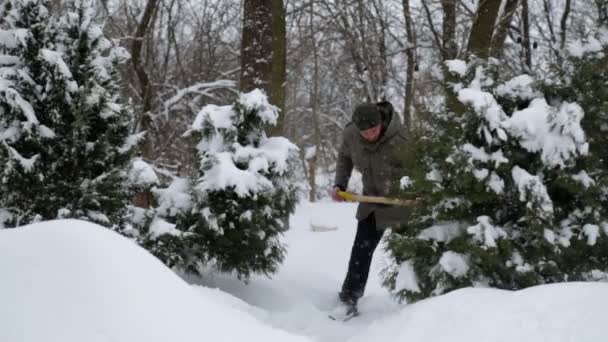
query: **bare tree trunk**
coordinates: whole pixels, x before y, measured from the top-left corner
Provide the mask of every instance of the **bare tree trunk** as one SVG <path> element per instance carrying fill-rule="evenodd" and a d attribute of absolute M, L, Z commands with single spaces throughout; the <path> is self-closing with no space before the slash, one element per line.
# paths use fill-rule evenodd
<path fill-rule="evenodd" d="M 414 89 L 415 85 L 414 74 L 416 62 L 415 52 L 416 46 L 415 32 L 413 27 L 413 23 L 411 15 L 409 0 L 403 0 L 403 8 L 406 26 L 407 42 L 406 55 L 407 59 L 406 80 L 405 91 L 404 116 L 404 120 L 406 127 L 410 128 L 411 126 L 414 95 Z"/>
<path fill-rule="evenodd" d="M 429 26 L 434 38 L 435 42 L 437 45 L 438 49 L 442 49 L 443 47 L 442 39 L 440 38 L 438 33 L 434 26 L 431 13 L 427 3 L 427 0 L 422 0 L 422 4 L 425 11 L 426 16 Z M 442 55 L 443 57 L 443 52 Z"/>
<path fill-rule="evenodd" d="M 553 18 L 553 11 L 552 2 L 549 0 L 543 0 L 543 5 L 546 22 L 549 29 L 551 45 L 551 49 L 552 53 L 555 57 L 557 59 L 557 63 L 560 64 L 562 59 L 560 52 L 557 47 L 558 41 L 555 32 Z"/>
<path fill-rule="evenodd" d="M 564 49 L 566 41 L 567 29 L 567 22 L 571 7 L 571 0 L 566 0 L 565 8 L 560 23 L 560 30 L 561 28 L 560 37 L 560 49 Z"/>
<path fill-rule="evenodd" d="M 529 74 L 532 69 L 532 56 L 530 36 L 529 10 L 528 5 L 528 0 L 522 0 L 522 7 L 523 29 L 523 36 L 524 34 L 523 43 L 523 49 L 525 65 L 525 69 Z"/>
<path fill-rule="evenodd" d="M 137 25 L 133 40 L 130 47 L 131 61 L 135 72 L 139 81 L 140 87 L 140 95 L 142 99 L 142 112 L 137 129 L 139 131 L 149 131 L 152 127 L 151 111 L 152 109 L 152 86 L 142 58 L 142 50 L 145 37 L 150 27 L 153 26 L 153 18 L 158 4 L 158 0 L 148 0 L 145 7 L 141 20 Z M 148 135 L 142 148 L 142 154 L 144 158 L 151 159 L 153 151 L 152 144 Z"/>
<path fill-rule="evenodd" d="M 511 23 L 513 16 L 517 9 L 518 0 L 507 0 L 502 16 L 499 20 L 497 31 L 492 40 L 491 51 L 491 56 L 499 58 L 502 54 L 503 48 Z"/>
<path fill-rule="evenodd" d="M 480 0 L 480 1 L 470 33 L 467 50 L 467 54 L 476 56 L 484 59 L 489 57 L 490 50 L 495 27 L 496 20 L 498 16 L 501 4 L 501 0 Z"/>
<path fill-rule="evenodd" d="M 379 60 L 381 64 L 379 67 L 379 90 L 377 94 L 378 99 L 385 101 L 386 99 L 388 87 L 388 67 L 387 69 L 388 62 L 387 51 L 386 38 L 388 30 L 389 30 L 387 22 L 384 17 L 384 11 L 381 6 L 376 3 L 376 1 L 372 1 L 372 3 L 379 18 L 378 18 L 380 29 L 378 40 Z"/>
<path fill-rule="evenodd" d="M 286 81 L 286 25 L 285 10 L 283 0 L 272 0 L 272 75 L 270 89 L 270 102 L 280 109 L 280 113 L 277 124 L 268 131 L 272 135 L 282 135 L 285 115 Z"/>
<path fill-rule="evenodd" d="M 244 0 L 244 6 L 241 50 L 241 61 L 240 90 L 243 92 L 248 92 L 256 88 L 263 89 L 267 94 L 271 94 L 269 87 L 271 79 L 272 71 L 272 0 Z"/>
<path fill-rule="evenodd" d="M 442 0 L 443 16 L 443 28 L 442 51 L 443 60 L 447 60 L 456 58 L 457 54 L 456 33 L 456 1 L 452 0 Z"/>
<path fill-rule="evenodd" d="M 312 50 L 313 62 L 313 76 L 310 99 L 311 111 L 314 135 L 314 145 L 315 151 L 313 156 L 309 160 L 309 181 L 310 187 L 309 200 L 313 203 L 316 199 L 316 194 L 317 190 L 316 183 L 316 173 L 318 157 L 320 153 L 321 140 L 318 107 L 318 89 L 319 71 L 318 54 L 314 31 L 314 2 L 310 1 L 310 20 L 309 24 L 310 32 L 310 42 Z"/>

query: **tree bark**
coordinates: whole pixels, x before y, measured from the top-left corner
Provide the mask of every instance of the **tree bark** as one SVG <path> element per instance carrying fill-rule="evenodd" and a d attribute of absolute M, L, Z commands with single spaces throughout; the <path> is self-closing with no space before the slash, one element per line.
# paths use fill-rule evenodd
<path fill-rule="evenodd" d="M 432 20 L 432 16 L 426 0 L 422 0 L 422 4 L 425 11 L 426 17 L 429 24 L 430 29 L 433 35 L 435 42 L 437 45 L 438 49 L 442 50 L 443 46 L 442 39 L 440 39 L 439 35 L 436 30 L 434 26 L 434 24 Z M 442 55 L 443 57 L 443 52 Z"/>
<path fill-rule="evenodd" d="M 473 55 L 484 59 L 489 57 L 492 39 L 495 29 L 495 24 L 500 10 L 501 0 L 480 0 L 480 1 L 471 30 L 467 50 L 467 56 Z"/>
<path fill-rule="evenodd" d="M 457 54 L 456 33 L 456 0 L 442 0 L 443 16 L 443 29 L 442 48 L 442 52 L 443 60 L 448 60 L 456 58 Z"/>
<path fill-rule="evenodd" d="M 571 0 L 566 0 L 565 8 L 560 23 L 560 30 L 561 28 L 560 37 L 560 49 L 564 49 L 566 41 L 567 31 L 567 22 L 571 7 Z"/>
<path fill-rule="evenodd" d="M 403 0 L 403 8 L 406 27 L 407 40 L 406 58 L 407 56 L 406 79 L 405 93 L 404 114 L 404 122 L 407 128 L 411 127 L 412 114 L 414 95 L 414 89 L 415 85 L 414 74 L 416 62 L 415 52 L 416 46 L 415 32 L 413 27 L 413 23 L 411 15 L 409 0 Z"/>
<path fill-rule="evenodd" d="M 241 61 L 240 90 L 243 92 L 249 92 L 256 88 L 259 88 L 265 91 L 267 95 L 271 95 L 270 87 L 272 72 L 272 4 L 273 0 L 244 0 L 244 7 L 241 48 Z"/>
<path fill-rule="evenodd" d="M 497 58 L 502 55 L 503 48 L 511 23 L 513 16 L 517 9 L 518 0 L 507 0 L 502 16 L 499 20 L 497 31 L 492 40 L 491 51 L 491 55 Z"/>
<path fill-rule="evenodd" d="M 152 111 L 152 88 L 150 80 L 145 68 L 142 58 L 142 51 L 144 39 L 149 29 L 153 24 L 154 14 L 158 4 L 158 0 L 148 0 L 145 7 L 141 20 L 138 24 L 130 47 L 131 61 L 140 84 L 140 95 L 142 99 L 142 113 L 138 123 L 137 132 L 148 131 L 152 128 L 151 109 Z M 149 137 L 146 137 L 142 147 L 142 154 L 144 158 L 151 159 L 153 151 L 152 144 Z"/>
<path fill-rule="evenodd" d="M 269 129 L 270 135 L 283 135 L 284 121 L 285 116 L 286 80 L 286 27 L 285 10 L 283 0 L 272 0 L 272 71 L 270 97 L 270 102 L 279 108 L 280 112 L 277 125 Z"/>
<path fill-rule="evenodd" d="M 309 168 L 309 181 L 310 187 L 309 200 L 313 203 L 316 199 L 316 176 L 318 156 L 320 152 L 321 140 L 318 106 L 318 91 L 319 69 L 317 45 L 316 45 L 314 25 L 314 2 L 310 1 L 310 17 L 309 21 L 310 35 L 310 42 L 312 50 L 313 64 L 313 77 L 310 98 L 310 103 L 314 136 L 315 154 L 308 160 Z"/>
<path fill-rule="evenodd" d="M 529 15 L 528 0 L 522 0 L 522 8 L 523 30 L 524 35 L 522 43 L 523 43 L 523 49 L 525 65 L 525 69 L 530 73 L 532 68 L 532 58 L 530 36 L 530 30 Z"/>

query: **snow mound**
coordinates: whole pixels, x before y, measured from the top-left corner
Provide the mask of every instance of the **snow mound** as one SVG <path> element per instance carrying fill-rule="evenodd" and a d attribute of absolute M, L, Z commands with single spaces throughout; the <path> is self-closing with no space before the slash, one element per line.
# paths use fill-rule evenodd
<path fill-rule="evenodd" d="M 217 301 L 211 291 L 201 292 L 190 286 L 146 251 L 131 241 L 103 227 L 77 220 L 59 220 L 39 223 L 16 229 L 0 230 L 0 341 L 21 342 L 56 341 L 68 342 L 135 341 L 250 341 L 310 341 L 265 325 L 248 314 Z"/>
<path fill-rule="evenodd" d="M 405 307 L 399 314 L 375 323 L 363 334 L 352 339 L 348 342 L 367 341 L 459 341 L 528 342 L 543 341 L 560 342 L 573 341 L 602 342 L 608 340 L 608 332 L 605 328 L 605 313 L 608 306 L 608 283 L 563 283 L 534 287 L 516 292 L 492 289 L 470 288 L 459 290 Z"/>

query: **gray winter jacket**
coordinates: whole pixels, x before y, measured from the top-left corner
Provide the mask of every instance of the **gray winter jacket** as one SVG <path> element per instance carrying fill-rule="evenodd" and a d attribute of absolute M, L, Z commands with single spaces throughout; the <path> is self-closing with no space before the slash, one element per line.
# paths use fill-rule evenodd
<path fill-rule="evenodd" d="M 381 136 L 376 142 L 370 143 L 364 140 L 356 126 L 350 123 L 344 128 L 341 147 L 339 151 L 336 169 L 335 185 L 343 189 L 347 188 L 353 167 L 362 173 L 363 189 L 363 194 L 373 196 L 395 196 L 400 178 L 404 175 L 403 150 L 407 141 L 404 132 L 404 128 L 396 114 L 392 114 Z M 405 207 L 400 207 L 378 204 L 360 203 L 357 210 L 356 219 L 361 220 L 367 217 L 373 212 L 375 216 L 377 229 L 383 229 L 390 227 L 397 228 L 398 225 L 407 219 L 409 209 Z"/>

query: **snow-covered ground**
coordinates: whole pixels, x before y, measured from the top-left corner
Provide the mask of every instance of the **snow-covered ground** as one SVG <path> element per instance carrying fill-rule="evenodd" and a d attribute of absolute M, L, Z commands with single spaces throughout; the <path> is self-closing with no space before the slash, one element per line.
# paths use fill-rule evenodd
<path fill-rule="evenodd" d="M 608 301 L 608 283 L 576 283 L 542 286 L 516 292 L 487 289 L 465 289 L 408 306 L 396 304 L 381 286 L 378 272 L 387 263 L 380 249 L 376 254 L 366 294 L 360 304 L 361 315 L 344 324 L 328 320 L 327 313 L 337 301 L 336 296 L 344 275 L 355 228 L 354 205 L 322 202 L 317 204 L 302 203 L 291 220 L 291 229 L 286 236 L 289 254 L 278 274 L 271 279 L 255 276 L 247 286 L 229 275 L 211 274 L 202 279 L 184 277 L 186 283 L 145 251 L 125 238 L 93 224 L 70 220 L 45 222 L 13 230 L 0 230 L 0 341 L 7 342 L 190 341 L 349 341 L 353 342 L 384 341 L 510 341 L 525 342 L 608 341 L 608 331 L 604 324 Z M 337 230 L 326 232 L 311 232 L 310 222 L 337 226 Z"/>

